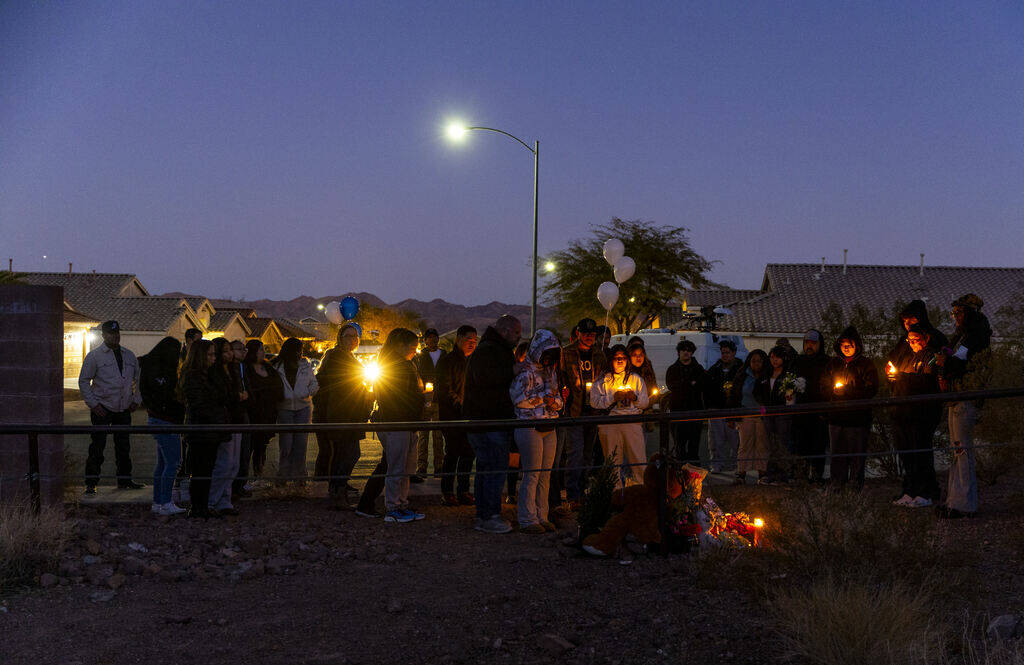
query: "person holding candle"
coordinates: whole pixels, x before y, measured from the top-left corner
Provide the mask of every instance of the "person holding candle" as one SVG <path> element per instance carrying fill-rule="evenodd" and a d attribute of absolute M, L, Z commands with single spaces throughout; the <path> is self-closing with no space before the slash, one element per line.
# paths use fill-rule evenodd
<path fill-rule="evenodd" d="M 877 370 L 873 361 L 863 355 L 863 342 L 855 326 L 849 326 L 840 335 L 833 346 L 837 356 L 830 359 L 819 383 L 819 392 L 830 401 L 838 402 L 873 398 L 877 394 L 879 382 Z M 863 488 L 863 471 L 870 433 L 872 421 L 872 410 L 865 409 L 856 411 L 837 411 L 828 413 L 828 425 L 832 454 L 830 470 L 830 478 L 833 486 L 842 488 L 853 482 L 857 491 Z"/>
<path fill-rule="evenodd" d="M 558 378 L 557 365 L 561 352 L 557 339 L 549 330 L 537 330 L 530 343 L 525 361 L 517 367 L 518 371 L 510 389 L 510 394 L 518 419 L 556 419 L 564 403 Z M 549 480 L 557 444 L 555 427 L 517 428 L 514 433 L 524 472 L 518 495 L 518 519 L 520 533 L 539 534 L 557 530 L 548 518 Z"/>
<path fill-rule="evenodd" d="M 764 420 L 769 442 L 768 476 L 758 480 L 765 484 L 785 484 L 789 482 L 792 470 L 789 458 L 792 453 L 792 415 L 784 415 L 766 416 Z M 758 399 L 763 406 L 779 406 L 795 404 L 796 391 L 790 392 L 786 385 L 791 347 L 776 345 L 768 354 L 769 363 L 766 380 L 759 385 L 759 394 Z"/>
<path fill-rule="evenodd" d="M 632 337 L 627 346 L 630 360 L 630 371 L 639 374 L 649 389 L 649 403 L 647 408 L 643 410 L 644 414 L 653 413 L 655 405 L 659 403 L 661 397 L 656 376 L 653 365 L 647 356 L 643 340 L 638 337 Z M 659 446 L 659 436 L 654 422 L 647 422 L 642 425 L 644 433 L 645 449 L 649 453 L 655 452 Z"/>
<path fill-rule="evenodd" d="M 730 402 L 733 383 L 738 377 L 743 366 L 743 361 L 736 357 L 736 345 L 732 340 L 722 339 L 719 344 L 721 357 L 708 370 L 705 376 L 705 394 L 704 401 L 707 408 L 723 409 L 733 406 Z M 712 474 L 724 471 L 735 471 L 739 439 L 737 430 L 724 419 L 709 420 L 708 436 L 709 452 Z"/>
<path fill-rule="evenodd" d="M 893 408 L 895 446 L 899 453 L 904 471 L 902 495 L 894 501 L 894 505 L 917 508 L 930 506 L 941 497 L 934 468 L 933 439 L 941 417 L 941 404 L 937 403 L 897 406 Z M 896 373 L 891 378 L 893 397 L 938 393 L 939 387 L 934 357 L 941 349 L 932 345 L 931 335 L 922 324 L 910 324 L 906 337 L 890 354 L 889 361 L 893 363 Z"/>
<path fill-rule="evenodd" d="M 766 477 L 769 451 L 768 435 L 763 418 L 759 416 L 748 416 L 740 419 L 738 425 L 732 424 L 738 429 L 739 441 L 735 484 L 745 484 L 747 471 L 757 471 L 759 479 Z M 732 384 L 732 394 L 729 405 L 747 408 L 754 408 L 762 406 L 758 398 L 762 391 L 760 386 L 767 381 L 769 362 L 768 357 L 763 350 L 755 349 L 749 353 L 739 373 Z"/>
<path fill-rule="evenodd" d="M 668 390 L 669 411 L 680 412 L 701 410 L 705 408 L 706 376 L 705 369 L 693 357 L 697 347 L 691 340 L 683 339 L 676 346 L 678 359 L 666 369 L 665 381 Z M 677 459 L 696 465 L 700 464 L 699 446 L 704 423 L 703 419 L 673 423 L 672 430 L 675 447 L 675 455 Z"/>
<path fill-rule="evenodd" d="M 629 356 L 625 346 L 618 344 L 610 348 L 611 369 L 593 383 L 590 394 L 590 402 L 595 409 L 609 409 L 610 415 L 636 415 L 649 405 L 648 389 L 643 379 L 637 374 L 629 371 Z M 615 461 L 620 467 L 619 488 L 624 487 L 627 483 L 638 484 L 643 482 L 643 469 L 647 461 L 641 422 L 599 425 L 598 430 L 605 458 Z"/>
<path fill-rule="evenodd" d="M 417 354 L 414 361 L 420 376 L 425 385 L 426 402 L 423 421 L 437 421 L 440 415 L 434 387 L 437 383 L 437 365 L 446 353 L 439 346 L 439 332 L 433 328 L 428 328 L 423 334 L 422 341 L 423 347 Z M 443 462 L 443 440 L 441 430 L 424 430 L 416 432 L 417 460 L 417 471 L 411 482 L 422 483 L 428 472 L 429 452 L 433 450 L 433 463 L 435 473 L 440 472 Z"/>
<path fill-rule="evenodd" d="M 463 388 L 467 361 L 477 346 L 479 336 L 475 327 L 463 324 L 457 329 L 454 349 L 439 360 L 436 368 L 437 378 L 435 393 L 438 404 L 440 420 L 460 420 L 462 416 Z M 475 501 L 473 494 L 469 492 L 469 480 L 475 458 L 465 430 L 452 429 L 443 431 L 445 446 L 441 480 L 442 506 L 474 505 Z"/>
<path fill-rule="evenodd" d="M 566 415 L 570 417 L 594 415 L 595 409 L 590 400 L 592 388 L 598 378 L 603 376 L 608 369 L 607 358 L 601 349 L 595 347 L 599 327 L 593 319 L 583 318 L 577 325 L 577 338 L 576 342 L 563 347 L 559 367 L 561 383 L 568 391 L 565 406 Z M 571 510 L 577 509 L 584 490 L 586 472 L 581 467 L 592 465 L 594 460 L 594 447 L 597 436 L 597 428 L 590 426 L 574 426 L 567 428 L 566 453 L 566 465 L 570 470 L 565 471 L 566 497 Z"/>

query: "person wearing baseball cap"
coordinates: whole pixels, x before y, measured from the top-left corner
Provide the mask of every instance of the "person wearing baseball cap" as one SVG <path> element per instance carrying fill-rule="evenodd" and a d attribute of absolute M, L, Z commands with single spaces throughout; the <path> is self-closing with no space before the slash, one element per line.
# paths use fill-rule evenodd
<path fill-rule="evenodd" d="M 131 425 L 132 414 L 142 403 L 140 388 L 140 368 L 137 358 L 131 351 L 120 346 L 120 324 L 115 320 L 109 320 L 101 324 L 103 344 L 91 350 L 85 357 L 78 381 L 81 394 L 90 411 L 90 418 L 93 425 Z M 145 485 L 133 482 L 129 436 L 126 432 L 113 434 L 118 489 L 141 489 Z M 107 434 L 102 432 L 92 433 L 85 470 L 86 495 L 95 495 L 103 461 Z"/>
<path fill-rule="evenodd" d="M 565 403 L 565 415 L 572 417 L 595 414 L 595 410 L 590 405 L 591 388 L 609 369 L 607 358 L 602 348 L 596 346 L 599 327 L 592 318 L 582 318 L 577 325 L 578 336 L 575 342 L 563 347 L 559 369 L 561 384 L 567 392 Z M 567 498 L 571 509 L 577 508 L 583 495 L 586 473 L 578 467 L 593 465 L 598 432 L 595 426 L 576 426 L 566 428 L 565 453 L 565 466 L 575 470 L 563 472 Z M 562 451 L 556 450 L 556 466 L 560 460 Z"/>
<path fill-rule="evenodd" d="M 793 418 L 793 429 L 792 433 L 795 453 L 803 458 L 799 463 L 797 473 L 799 479 L 816 483 L 822 481 L 825 467 L 825 454 L 829 440 L 828 424 L 824 414 L 797 414 Z M 829 397 L 822 393 L 822 377 L 829 365 L 829 359 L 825 349 L 825 341 L 821 332 L 815 329 L 809 329 L 804 333 L 802 353 L 793 360 L 792 367 L 796 376 L 805 378 L 806 390 L 796 395 L 796 403 L 812 403 L 824 401 Z"/>

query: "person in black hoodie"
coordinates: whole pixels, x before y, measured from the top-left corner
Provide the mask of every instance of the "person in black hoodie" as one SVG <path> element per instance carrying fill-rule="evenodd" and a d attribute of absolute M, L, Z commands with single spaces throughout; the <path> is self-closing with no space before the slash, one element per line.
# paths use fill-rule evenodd
<path fill-rule="evenodd" d="M 877 394 L 879 382 L 877 370 L 873 361 L 863 355 L 863 342 L 855 326 L 849 326 L 840 335 L 834 344 L 835 357 L 830 359 L 819 380 L 818 393 L 829 401 L 838 402 L 852 400 L 871 399 Z M 855 411 L 837 411 L 828 413 L 828 426 L 832 455 L 830 470 L 832 484 L 842 488 L 852 481 L 858 491 L 863 487 L 863 469 L 866 459 L 862 456 L 844 456 L 866 454 L 872 421 L 872 413 L 870 409 Z"/>
<path fill-rule="evenodd" d="M 913 300 L 901 310 L 899 317 L 900 321 L 899 334 L 901 338 L 894 349 L 890 352 L 889 356 L 908 354 L 910 350 L 906 339 L 906 335 L 912 325 L 919 325 L 926 332 L 930 339 L 929 346 L 934 349 L 940 349 L 948 345 L 948 338 L 930 322 L 926 304 L 921 300 Z"/>
<path fill-rule="evenodd" d="M 139 358 L 140 370 L 140 390 L 148 415 L 148 425 L 182 424 L 184 420 L 184 406 L 177 400 L 176 391 L 181 343 L 173 337 L 165 337 L 147 354 Z M 175 505 L 172 500 L 173 483 L 181 460 L 181 438 L 179 434 L 153 434 L 157 445 L 157 462 L 154 471 L 153 502 L 152 512 L 162 515 L 173 515 L 183 513 L 183 509 Z"/>
<path fill-rule="evenodd" d="M 200 339 L 191 344 L 180 374 L 177 394 L 180 402 L 185 406 L 185 423 L 199 425 L 225 424 L 228 420 L 226 393 L 211 381 L 209 369 L 216 363 L 217 354 L 211 341 Z M 186 435 L 189 460 L 191 506 L 188 516 L 198 518 L 218 517 L 218 513 L 209 511 L 208 502 L 212 475 L 220 443 L 231 440 L 231 435 L 224 433 L 198 433 Z"/>
<path fill-rule="evenodd" d="M 986 316 L 979 311 L 983 303 L 979 297 L 969 293 L 951 303 L 956 329 L 949 343 L 936 357 L 941 388 L 946 392 L 983 389 L 984 378 L 979 370 L 985 358 L 984 354 L 990 347 L 992 331 Z M 939 516 L 945 518 L 971 517 L 977 511 L 979 502 L 973 441 L 973 429 L 976 422 L 978 405 L 974 402 L 956 402 L 948 404 L 948 422 L 951 442 L 954 452 L 949 471 L 945 504 L 937 508 Z"/>
<path fill-rule="evenodd" d="M 809 479 L 812 483 L 822 481 L 825 464 L 825 454 L 829 438 L 829 432 L 826 418 L 822 413 L 794 415 L 792 426 L 793 445 L 795 454 L 803 458 L 797 472 L 798 478 Z M 825 341 L 823 336 L 818 330 L 810 329 L 805 334 L 803 340 L 803 352 L 793 360 L 792 369 L 795 376 L 805 378 L 806 388 L 802 394 L 798 393 L 795 402 L 806 404 L 821 402 L 827 399 L 821 388 L 823 375 L 830 361 L 825 351 Z"/>
<path fill-rule="evenodd" d="M 380 377 L 373 383 L 377 406 L 373 418 L 374 422 L 419 422 L 423 415 L 424 399 L 424 387 L 412 359 L 416 353 L 418 342 L 416 334 L 406 328 L 396 328 L 390 332 L 378 355 Z M 382 489 L 385 493 L 386 512 L 384 518 L 386 523 L 404 523 L 423 519 L 424 515 L 411 509 L 408 499 L 411 476 L 415 473 L 416 457 L 414 431 L 388 431 L 378 433 L 384 450 L 382 458 L 372 475 L 377 476 L 386 473 L 386 478 L 371 478 L 365 486 L 356 512 L 362 516 L 375 516 L 374 504 Z"/>
<path fill-rule="evenodd" d="M 896 406 L 892 409 L 896 450 L 917 452 L 899 452 L 904 474 L 902 495 L 894 501 L 895 505 L 914 508 L 931 506 L 940 496 L 934 467 L 933 442 L 934 434 L 941 418 L 941 403 Z M 893 396 L 923 395 L 940 392 L 934 356 L 942 348 L 934 346 L 927 328 L 919 322 L 909 325 L 906 338 L 899 343 L 887 357 L 894 371 L 889 373 Z"/>
<path fill-rule="evenodd" d="M 522 333 L 522 325 L 515 317 L 504 315 L 486 330 L 478 346 L 467 362 L 463 394 L 462 416 L 469 420 L 495 420 L 514 419 L 515 413 L 509 390 L 514 378 L 514 360 L 513 351 Z M 501 492 L 509 466 L 511 430 L 473 431 L 467 435 L 477 461 L 477 473 L 475 480 L 476 529 L 486 533 L 506 533 L 511 530 L 511 524 L 501 516 Z"/>
<path fill-rule="evenodd" d="M 325 354 L 316 376 L 319 388 L 313 399 L 313 422 L 328 423 L 366 423 L 373 405 L 373 396 L 364 384 L 364 368 L 353 354 L 359 343 L 359 331 L 354 325 L 345 324 L 339 329 L 336 345 Z M 347 494 L 348 479 L 360 457 L 360 442 L 364 433 L 360 431 L 316 432 L 318 447 L 315 475 L 331 477 L 328 483 L 328 507 L 333 510 L 349 510 L 350 506 Z"/>
<path fill-rule="evenodd" d="M 678 359 L 666 369 L 665 381 L 668 389 L 669 410 L 673 412 L 682 412 L 700 410 L 704 409 L 704 398 L 706 390 L 706 371 L 692 356 L 697 347 L 692 341 L 684 339 L 679 342 L 676 347 Z M 699 444 L 704 423 L 703 419 L 672 423 L 672 430 L 675 446 L 675 456 L 680 460 L 696 465 L 700 465 Z"/>
<path fill-rule="evenodd" d="M 478 341 L 477 331 L 473 326 L 465 325 L 458 327 L 453 350 L 439 358 L 436 369 L 435 398 L 438 404 L 439 420 L 458 420 L 462 418 L 462 404 L 466 365 L 469 358 L 476 348 Z M 475 458 L 465 430 L 443 430 L 445 447 L 443 460 L 441 486 L 442 490 L 442 505 L 450 506 L 463 505 L 473 505 L 475 501 L 474 495 L 469 492 L 469 480 Z"/>

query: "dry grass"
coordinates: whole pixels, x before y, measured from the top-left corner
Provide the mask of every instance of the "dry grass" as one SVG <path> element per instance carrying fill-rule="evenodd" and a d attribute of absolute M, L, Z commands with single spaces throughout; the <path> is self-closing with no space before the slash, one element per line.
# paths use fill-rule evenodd
<path fill-rule="evenodd" d="M 789 656 L 824 665 L 859 665 L 865 663 L 912 663 L 924 654 L 935 654 L 944 651 L 945 636 L 942 628 L 935 623 L 932 617 L 935 601 L 926 587 L 913 587 L 900 583 L 888 585 L 870 585 L 860 581 L 849 580 L 838 582 L 831 575 L 805 588 L 795 587 L 777 591 L 769 601 L 768 614 L 779 630 L 783 647 Z"/>
<path fill-rule="evenodd" d="M 5 591 L 28 584 L 40 574 L 55 570 L 60 556 L 73 534 L 74 523 L 65 518 L 61 509 L 45 508 L 40 515 L 35 515 L 26 503 L 0 505 L 0 591 Z"/>

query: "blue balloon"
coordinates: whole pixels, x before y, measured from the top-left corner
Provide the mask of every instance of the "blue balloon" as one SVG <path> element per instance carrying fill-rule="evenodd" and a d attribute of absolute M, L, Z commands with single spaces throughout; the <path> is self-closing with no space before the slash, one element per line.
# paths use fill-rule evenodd
<path fill-rule="evenodd" d="M 360 339 L 363 333 L 360 325 L 353 321 L 349 321 L 344 324 L 350 326 L 356 329 Z"/>
<path fill-rule="evenodd" d="M 355 318 L 359 311 L 359 301 L 355 298 L 351 296 L 346 296 L 340 303 L 340 309 L 343 317 L 346 321 Z"/>

